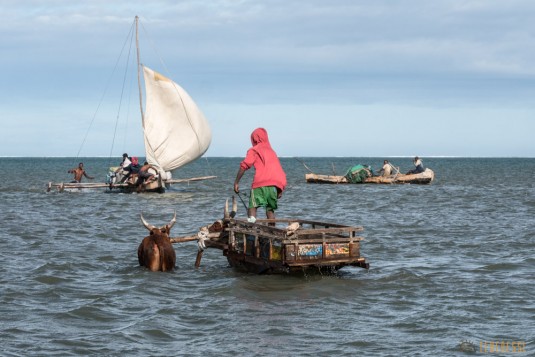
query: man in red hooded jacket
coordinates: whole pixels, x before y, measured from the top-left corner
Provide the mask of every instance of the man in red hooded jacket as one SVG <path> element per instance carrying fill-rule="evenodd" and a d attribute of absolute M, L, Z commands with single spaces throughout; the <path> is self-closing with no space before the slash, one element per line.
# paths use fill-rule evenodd
<path fill-rule="evenodd" d="M 256 219 L 257 207 L 266 207 L 266 217 L 269 219 L 275 219 L 275 211 L 278 207 L 277 202 L 285 188 L 287 184 L 286 175 L 275 152 L 270 145 L 267 132 L 264 128 L 256 128 L 251 135 L 251 142 L 253 146 L 248 150 L 245 159 L 240 163 L 240 167 L 234 183 L 234 189 L 235 193 L 239 193 L 239 182 L 246 170 L 254 166 L 255 170 L 255 174 L 253 179 L 248 212 L 249 220 L 254 222 Z"/>

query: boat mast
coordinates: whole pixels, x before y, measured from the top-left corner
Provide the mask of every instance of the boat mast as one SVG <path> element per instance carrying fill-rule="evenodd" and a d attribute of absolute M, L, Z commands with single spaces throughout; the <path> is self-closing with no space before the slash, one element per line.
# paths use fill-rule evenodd
<path fill-rule="evenodd" d="M 137 76 L 138 80 L 139 98 L 139 102 L 140 108 L 143 127 L 144 127 L 144 117 L 143 106 L 142 89 L 140 75 L 141 68 L 140 59 L 139 41 L 138 30 L 138 26 L 139 18 L 136 14 L 135 18 L 136 32 L 136 39 L 137 61 Z"/>

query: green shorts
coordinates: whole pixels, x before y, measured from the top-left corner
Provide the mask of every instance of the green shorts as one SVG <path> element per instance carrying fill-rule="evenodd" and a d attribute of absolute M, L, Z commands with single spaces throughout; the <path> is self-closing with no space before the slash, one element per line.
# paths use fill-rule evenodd
<path fill-rule="evenodd" d="M 278 201 L 277 197 L 278 195 L 277 190 L 275 186 L 268 186 L 256 188 L 251 190 L 251 193 L 249 203 L 249 207 L 265 207 L 267 211 L 273 211 L 278 208 L 277 201 Z"/>

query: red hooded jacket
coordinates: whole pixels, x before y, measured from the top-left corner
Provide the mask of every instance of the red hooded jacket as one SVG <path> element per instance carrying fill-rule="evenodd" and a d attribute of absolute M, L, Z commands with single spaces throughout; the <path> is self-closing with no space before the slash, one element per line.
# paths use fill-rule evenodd
<path fill-rule="evenodd" d="M 267 131 L 263 128 L 256 128 L 251 135 L 251 142 L 253 146 L 248 150 L 245 159 L 240 163 L 240 167 L 245 170 L 249 170 L 253 165 L 255 169 L 255 173 L 252 185 L 253 189 L 258 187 L 273 186 L 277 187 L 282 193 L 287 185 L 286 175 L 275 152 L 272 148 L 269 141 Z"/>

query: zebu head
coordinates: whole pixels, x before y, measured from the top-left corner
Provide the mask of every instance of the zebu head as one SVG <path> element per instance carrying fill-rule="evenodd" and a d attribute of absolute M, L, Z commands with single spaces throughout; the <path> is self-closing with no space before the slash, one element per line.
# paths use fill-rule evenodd
<path fill-rule="evenodd" d="M 144 218 L 141 212 L 140 216 L 141 220 L 144 226 L 149 230 L 150 234 L 152 234 L 157 231 L 157 232 L 169 235 L 170 233 L 171 228 L 173 227 L 176 222 L 176 212 L 175 210 L 174 215 L 174 216 L 171 221 L 167 224 L 161 227 L 155 227 L 155 226 L 148 223 Z"/>

